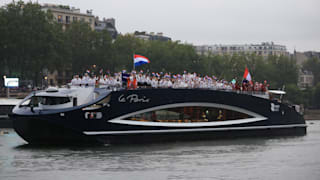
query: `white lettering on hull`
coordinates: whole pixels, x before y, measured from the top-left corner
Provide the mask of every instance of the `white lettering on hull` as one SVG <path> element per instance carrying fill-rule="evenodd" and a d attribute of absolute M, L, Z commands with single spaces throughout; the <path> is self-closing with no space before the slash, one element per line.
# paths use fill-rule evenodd
<path fill-rule="evenodd" d="M 118 101 L 122 103 L 128 102 L 131 103 L 149 103 L 150 101 L 150 99 L 145 97 L 144 95 L 142 98 L 138 96 L 140 95 L 134 94 L 133 94 L 126 96 L 122 94 L 122 95 L 119 96 Z"/>

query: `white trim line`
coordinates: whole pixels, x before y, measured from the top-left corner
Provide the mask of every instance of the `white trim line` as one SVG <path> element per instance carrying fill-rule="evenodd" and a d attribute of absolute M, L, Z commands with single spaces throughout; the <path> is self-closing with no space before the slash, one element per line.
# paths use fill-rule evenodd
<path fill-rule="evenodd" d="M 271 129 L 290 128 L 303 127 L 307 127 L 307 125 L 305 124 L 291 124 L 289 125 L 281 125 L 261 126 L 241 127 L 220 128 L 207 128 L 187 129 L 176 129 L 156 130 L 136 130 L 116 131 L 83 131 L 83 134 L 88 135 L 118 135 L 135 134 L 150 133 L 154 134 L 163 133 L 167 133 L 186 132 L 195 132 L 214 131 L 222 131 L 241 130 L 252 130 L 267 129 Z"/>
<path fill-rule="evenodd" d="M 251 118 L 235 120 L 222 121 L 206 122 L 191 122 L 187 123 L 181 122 L 147 122 L 143 121 L 127 120 L 115 119 L 108 121 L 111 123 L 121 124 L 130 125 L 144 126 L 163 127 L 203 127 L 214 126 L 233 125 L 238 124 L 249 123 L 266 120 L 268 118 L 262 117 L 258 117 L 254 118 Z"/>

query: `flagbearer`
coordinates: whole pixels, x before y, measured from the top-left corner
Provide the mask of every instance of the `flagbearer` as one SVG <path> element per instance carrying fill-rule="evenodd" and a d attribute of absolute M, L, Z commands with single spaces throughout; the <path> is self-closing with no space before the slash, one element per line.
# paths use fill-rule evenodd
<path fill-rule="evenodd" d="M 128 79 L 127 85 L 127 89 L 136 89 L 137 87 L 137 81 L 136 77 L 134 73 L 132 73 L 132 74 Z"/>

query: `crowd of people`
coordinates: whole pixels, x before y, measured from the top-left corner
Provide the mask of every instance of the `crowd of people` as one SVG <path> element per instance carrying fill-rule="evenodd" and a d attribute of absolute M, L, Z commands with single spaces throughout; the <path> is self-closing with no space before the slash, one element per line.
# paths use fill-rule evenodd
<path fill-rule="evenodd" d="M 184 74 L 158 73 L 145 73 L 142 71 L 138 72 L 134 71 L 128 73 L 125 71 L 122 72 L 114 73 L 114 75 L 108 74 L 98 76 L 85 73 L 81 78 L 79 75 L 75 75 L 71 81 L 71 86 L 98 86 L 104 88 L 125 88 L 129 89 L 146 88 L 199 88 L 219 90 L 225 90 L 254 91 L 258 91 L 263 92 L 267 91 L 268 87 L 267 80 L 262 83 L 243 80 L 239 82 L 236 79 L 236 78 L 229 82 L 225 80 L 219 80 L 214 76 L 201 76 L 195 73 L 191 73 L 184 71 Z"/>

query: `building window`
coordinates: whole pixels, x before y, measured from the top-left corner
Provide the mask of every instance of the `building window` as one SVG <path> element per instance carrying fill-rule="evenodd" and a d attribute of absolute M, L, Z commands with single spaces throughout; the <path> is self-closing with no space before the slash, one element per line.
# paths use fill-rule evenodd
<path fill-rule="evenodd" d="M 66 23 L 69 24 L 70 22 L 70 16 L 66 16 Z"/>
<path fill-rule="evenodd" d="M 79 19 L 77 17 L 73 16 L 73 22 L 77 21 Z"/>
<path fill-rule="evenodd" d="M 219 108 L 209 107 L 189 106 L 186 107 L 182 107 L 163 109 L 147 112 L 139 114 L 126 118 L 128 120 L 140 121 L 155 122 L 174 122 L 187 123 L 206 122 L 219 121 L 228 120 L 232 120 L 252 118 L 252 116 L 243 113 L 225 109 Z"/>
<path fill-rule="evenodd" d="M 82 16 L 80 19 L 81 22 L 84 22 L 85 20 Z"/>
<path fill-rule="evenodd" d="M 58 22 L 61 23 L 63 22 L 63 18 L 62 15 L 58 15 Z"/>

